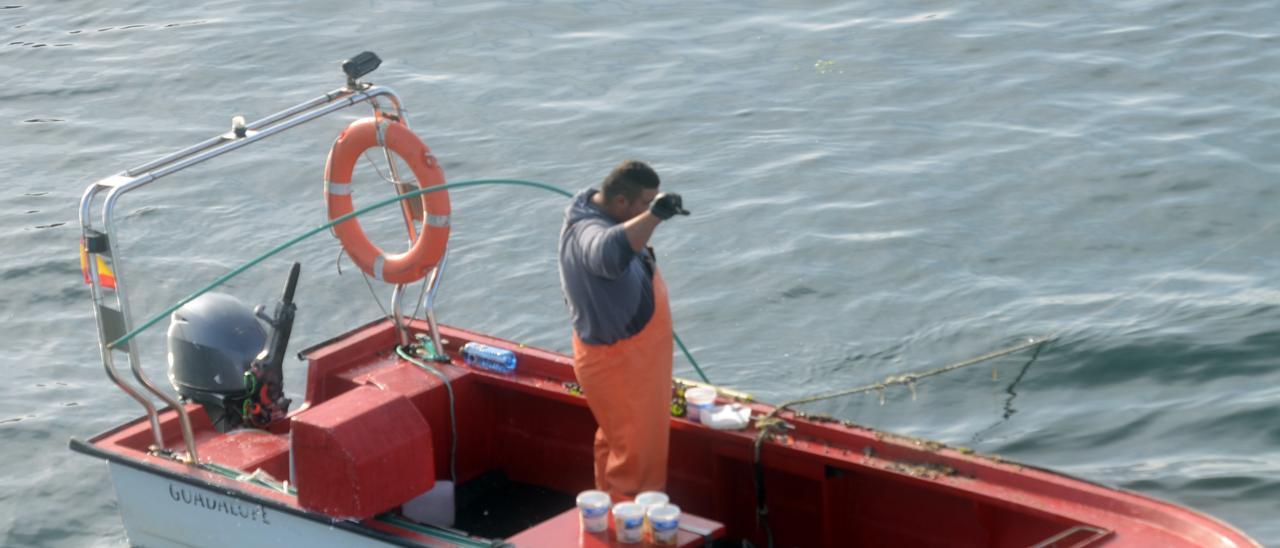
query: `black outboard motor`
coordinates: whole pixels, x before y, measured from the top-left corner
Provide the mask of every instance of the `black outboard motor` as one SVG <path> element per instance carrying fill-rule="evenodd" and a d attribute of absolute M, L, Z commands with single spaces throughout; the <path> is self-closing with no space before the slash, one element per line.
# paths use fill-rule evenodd
<path fill-rule="evenodd" d="M 169 380 L 184 400 L 201 403 L 217 431 L 226 432 L 244 425 L 264 427 L 286 415 L 290 401 L 283 393 L 282 365 L 290 336 L 296 308 L 292 301 L 301 265 L 294 262 L 281 300 L 277 305 L 273 316 L 264 315 L 262 306 L 253 311 L 233 296 L 219 293 L 207 293 L 191 301 L 173 313 L 168 333 Z M 265 329 L 259 320 L 265 322 L 269 329 Z"/>

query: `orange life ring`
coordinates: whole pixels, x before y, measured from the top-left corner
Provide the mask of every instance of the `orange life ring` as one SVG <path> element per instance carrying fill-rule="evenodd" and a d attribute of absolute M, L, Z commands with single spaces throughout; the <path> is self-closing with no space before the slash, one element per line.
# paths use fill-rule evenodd
<path fill-rule="evenodd" d="M 403 123 L 381 116 L 360 119 L 350 124 L 334 142 L 326 161 L 324 192 L 330 221 L 354 211 L 351 180 L 357 160 L 369 148 L 381 145 L 398 155 L 410 168 L 420 188 L 442 185 L 445 181 L 444 173 L 428 147 Z M 334 226 L 334 233 L 356 265 L 376 279 L 397 284 L 414 282 L 425 276 L 443 257 L 449 236 L 451 208 L 447 190 L 420 195 L 425 217 L 421 231 L 408 250 L 399 254 L 387 254 L 371 242 L 355 217 Z"/>

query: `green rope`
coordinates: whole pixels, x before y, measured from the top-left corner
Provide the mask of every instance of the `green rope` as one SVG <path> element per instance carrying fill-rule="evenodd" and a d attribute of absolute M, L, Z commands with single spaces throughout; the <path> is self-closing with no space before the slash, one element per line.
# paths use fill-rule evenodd
<path fill-rule="evenodd" d="M 351 212 L 306 232 L 275 247 L 263 254 L 219 277 L 209 284 L 177 302 L 119 338 L 107 344 L 108 349 L 118 348 L 157 323 L 184 305 L 213 289 L 218 287 L 258 264 L 288 248 L 314 235 L 346 221 L 403 200 L 434 192 L 485 185 L 507 185 L 532 187 L 556 193 L 566 197 L 573 197 L 571 193 L 560 188 L 546 183 L 514 179 L 478 179 L 450 183 L 419 189 L 384 200 Z M 673 336 L 704 382 L 710 382 L 673 330 Z"/>

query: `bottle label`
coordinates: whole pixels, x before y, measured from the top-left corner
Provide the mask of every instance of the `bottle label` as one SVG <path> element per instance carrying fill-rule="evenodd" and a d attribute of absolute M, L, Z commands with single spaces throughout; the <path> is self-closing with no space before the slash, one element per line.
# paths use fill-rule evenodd
<path fill-rule="evenodd" d="M 465 362 L 470 365 L 498 372 L 507 373 L 514 371 L 516 362 L 516 356 L 512 351 L 471 342 L 463 346 L 462 351 Z"/>

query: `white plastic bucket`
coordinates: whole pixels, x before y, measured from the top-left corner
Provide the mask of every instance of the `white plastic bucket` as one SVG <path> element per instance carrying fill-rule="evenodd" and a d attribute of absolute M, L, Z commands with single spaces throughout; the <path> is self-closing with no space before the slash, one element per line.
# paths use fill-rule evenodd
<path fill-rule="evenodd" d="M 692 387 L 685 390 L 686 407 L 687 419 L 694 421 L 700 421 L 701 416 L 704 412 L 708 412 L 715 402 L 716 392 L 714 388 L 708 387 Z"/>
<path fill-rule="evenodd" d="M 635 498 L 634 502 L 644 507 L 646 512 L 646 515 L 643 527 L 643 534 L 646 539 L 651 538 L 651 524 L 647 517 L 647 511 L 652 508 L 669 503 L 669 497 L 665 493 L 658 491 L 645 491 L 638 494 Z"/>
<path fill-rule="evenodd" d="M 645 510 L 642 505 L 632 502 L 624 502 L 614 506 L 613 511 L 617 541 L 622 544 L 640 543 L 643 539 L 643 524 L 645 516 Z"/>
<path fill-rule="evenodd" d="M 678 506 L 670 504 L 663 504 L 648 508 L 646 520 L 650 523 L 651 531 L 651 543 L 659 546 L 676 546 L 681 511 Z"/>
<path fill-rule="evenodd" d="M 608 527 L 608 516 L 611 503 L 611 499 L 606 492 L 597 490 L 588 490 L 580 493 L 576 498 L 576 503 L 579 510 L 581 527 L 584 532 L 595 533 L 606 531 Z"/>

